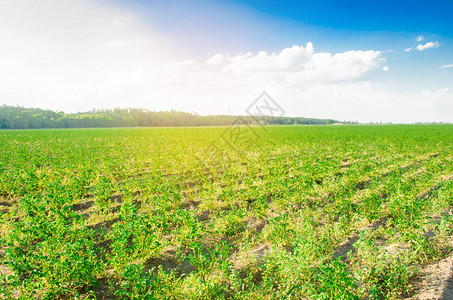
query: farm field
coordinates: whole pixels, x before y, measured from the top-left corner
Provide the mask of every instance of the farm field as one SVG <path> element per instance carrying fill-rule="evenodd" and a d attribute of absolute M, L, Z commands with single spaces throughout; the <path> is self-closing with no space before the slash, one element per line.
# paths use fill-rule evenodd
<path fill-rule="evenodd" d="M 449 259 L 452 251 L 453 219 L 453 125 L 345 125 L 341 126 L 308 126 L 169 128 L 0 131 L 0 298 L 43 299 L 373 299 L 415 298 L 434 289 L 439 297 L 448 292 L 441 287 L 449 273 L 435 274 L 430 271 Z M 239 139 L 234 130 L 244 130 Z M 427 282 L 438 282 L 432 288 Z"/>

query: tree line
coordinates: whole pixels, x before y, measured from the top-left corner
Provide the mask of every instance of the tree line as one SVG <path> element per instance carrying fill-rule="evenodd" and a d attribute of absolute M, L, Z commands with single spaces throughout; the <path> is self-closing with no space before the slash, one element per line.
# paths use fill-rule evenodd
<path fill-rule="evenodd" d="M 88 112 L 70 113 L 59 112 L 50 110 L 45 110 L 37 108 L 26 108 L 18 106 L 10 106 L 4 105 L 0 107 L 0 129 L 31 129 L 54 128 L 84 128 L 107 127 L 155 127 L 200 126 L 226 126 L 232 124 L 248 124 L 281 125 L 316 124 L 329 124 L 336 123 L 339 121 L 328 119 L 320 119 L 297 117 L 262 117 L 256 118 L 248 116 L 211 115 L 203 116 L 193 113 L 182 112 L 173 110 L 169 111 L 150 111 L 146 109 L 128 108 L 125 109 L 119 108 L 112 109 L 92 110 Z"/>

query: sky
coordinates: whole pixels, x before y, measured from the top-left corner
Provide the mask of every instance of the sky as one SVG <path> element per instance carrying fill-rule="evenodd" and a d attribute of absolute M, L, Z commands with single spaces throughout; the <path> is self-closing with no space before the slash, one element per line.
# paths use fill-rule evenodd
<path fill-rule="evenodd" d="M 78 112 L 119 107 L 133 107 L 159 111 L 172 109 L 203 114 L 223 114 L 244 115 L 247 107 L 265 90 L 285 111 L 286 116 L 330 118 L 342 121 L 411 123 L 416 122 L 453 122 L 453 19 L 450 15 L 453 10 L 453 1 L 380 1 L 321 0 L 315 1 L 201 0 L 146 1 L 132 0 L 0 0 L 0 104 L 25 106 L 68 112 Z"/>

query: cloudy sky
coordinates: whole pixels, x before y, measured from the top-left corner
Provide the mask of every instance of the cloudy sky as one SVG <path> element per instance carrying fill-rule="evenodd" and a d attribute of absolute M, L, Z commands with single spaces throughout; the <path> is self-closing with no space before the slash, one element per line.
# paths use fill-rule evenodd
<path fill-rule="evenodd" d="M 153 110 L 177 110 L 207 114 L 243 114 L 248 105 L 265 90 L 285 109 L 287 116 L 300 116 L 346 120 L 396 122 L 437 121 L 453 121 L 453 1 L 377 1 L 322 0 L 314 1 L 259 1 L 195 0 L 189 1 L 89 0 L 0 0 L 0 104 L 36 107 L 70 112 L 85 111 L 95 108 L 138 107 Z"/>

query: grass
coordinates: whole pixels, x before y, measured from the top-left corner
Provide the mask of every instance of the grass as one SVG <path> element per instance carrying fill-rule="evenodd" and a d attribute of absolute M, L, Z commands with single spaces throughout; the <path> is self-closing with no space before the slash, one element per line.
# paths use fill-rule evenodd
<path fill-rule="evenodd" d="M 451 211 L 453 187 L 453 125 L 383 125 L 379 126 L 281 126 L 246 130 L 240 138 L 230 136 L 227 128 L 170 128 L 6 131 L 0 132 L 0 298 L 144 299 L 286 299 L 291 298 L 332 299 L 396 299 L 413 293 L 410 283 L 420 265 L 438 260 L 450 253 L 453 222 Z"/>

